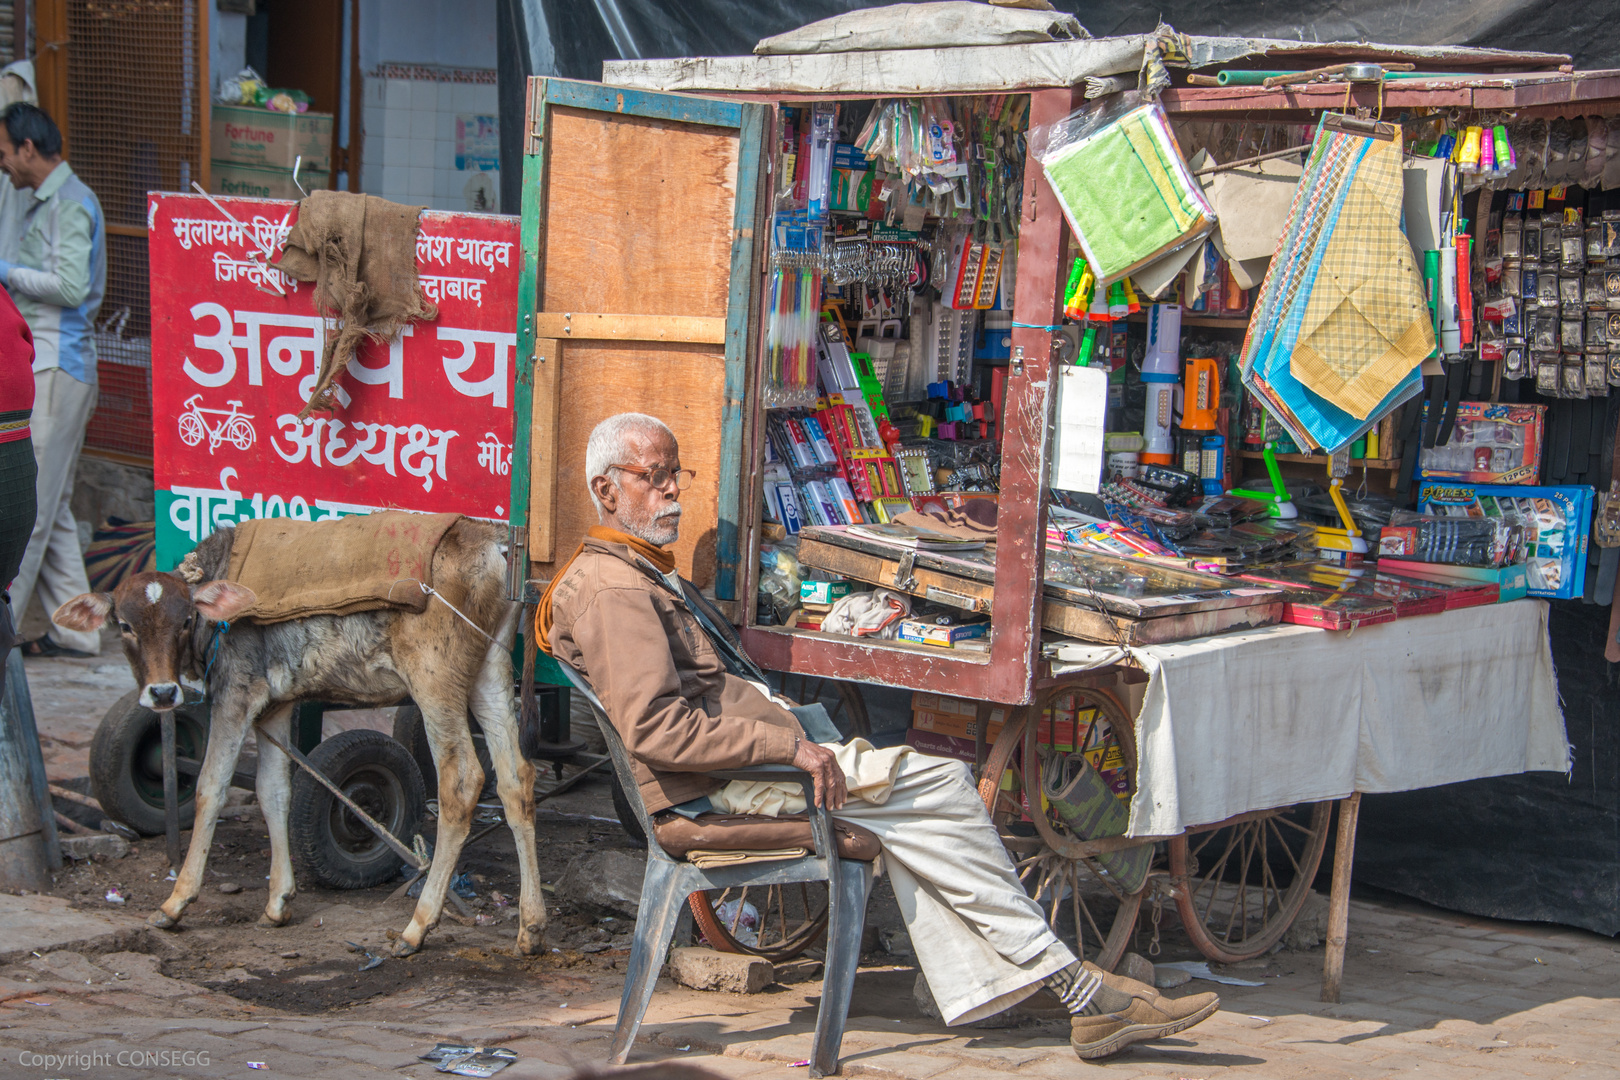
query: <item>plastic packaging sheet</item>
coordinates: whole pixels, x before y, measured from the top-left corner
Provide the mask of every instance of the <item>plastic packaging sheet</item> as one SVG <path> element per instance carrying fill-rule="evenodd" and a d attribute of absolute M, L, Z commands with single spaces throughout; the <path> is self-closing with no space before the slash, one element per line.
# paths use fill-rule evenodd
<path fill-rule="evenodd" d="M 1139 94 L 1126 93 L 1098 100 L 1056 124 L 1032 129 L 1031 139 L 1047 177 L 1099 283 L 1106 284 L 1166 254 L 1189 245 L 1214 229 L 1215 216 L 1200 185 L 1193 178 L 1161 106 Z"/>
<path fill-rule="evenodd" d="M 1399 230 L 1401 183 L 1398 144 L 1332 128 L 1327 114 L 1320 124 L 1282 236 L 1263 281 L 1243 349 L 1243 379 L 1301 445 L 1334 452 L 1351 443 L 1391 410 L 1420 390 L 1420 361 L 1434 346 L 1415 262 Z"/>

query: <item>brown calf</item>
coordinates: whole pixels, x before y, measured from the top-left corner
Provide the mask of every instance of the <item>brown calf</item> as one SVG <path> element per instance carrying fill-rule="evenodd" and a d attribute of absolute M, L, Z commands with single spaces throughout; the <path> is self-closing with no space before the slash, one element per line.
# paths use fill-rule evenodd
<path fill-rule="evenodd" d="M 466 719 L 470 710 L 485 734 L 507 819 L 517 843 L 521 883 L 518 954 L 540 952 L 547 915 L 539 880 L 534 830 L 534 766 L 519 753 L 510 654 L 519 607 L 504 598 L 501 530 L 463 518 L 446 533 L 433 559 L 432 579 L 439 594 L 495 640 L 487 640 L 436 599 L 420 614 L 386 609 L 341 616 L 315 616 L 270 624 L 241 620 L 219 635 L 216 624 L 230 621 L 257 599 L 249 589 L 225 579 L 235 529 L 222 529 L 200 543 L 192 559 L 205 582 L 194 588 L 175 573 L 134 574 L 110 594 L 84 594 L 59 607 L 54 619 L 66 626 L 89 631 L 114 618 L 146 708 L 172 710 L 182 699 L 181 683 L 204 687 L 211 703 L 210 736 L 197 782 L 196 817 L 190 848 L 171 895 L 148 922 L 171 929 L 198 894 L 212 835 L 240 749 L 251 727 L 287 745 L 294 706 L 301 700 L 320 700 L 356 707 L 386 706 L 410 696 L 420 707 L 439 780 L 439 821 L 433 862 L 411 921 L 395 945 L 396 955 L 415 953 L 438 920 L 484 779 Z M 261 736 L 256 787 L 271 839 L 269 897 L 261 925 L 283 926 L 295 889 L 288 838 L 289 759 Z"/>

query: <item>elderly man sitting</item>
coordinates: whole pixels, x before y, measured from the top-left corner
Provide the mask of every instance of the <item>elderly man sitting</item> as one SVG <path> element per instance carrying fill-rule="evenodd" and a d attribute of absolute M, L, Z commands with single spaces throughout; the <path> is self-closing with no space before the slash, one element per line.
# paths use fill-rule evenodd
<path fill-rule="evenodd" d="M 866 742 L 820 745 L 806 737 L 794 714 L 771 699 L 766 688 L 729 673 L 719 647 L 697 617 L 665 548 L 678 538 L 681 492 L 694 478 L 680 463 L 678 443 L 667 425 L 648 415 L 626 413 L 609 418 L 593 429 L 586 452 L 586 477 L 601 521 L 551 583 L 539 607 L 536 625 L 541 646 L 581 671 L 592 684 L 636 764 L 639 788 L 649 813 L 799 811 L 789 792 L 762 793 L 760 783 L 721 782 L 704 773 L 764 764 L 791 764 L 812 774 L 818 804 L 875 834 L 923 973 L 948 1024 L 968 1023 L 1008 1008 L 1044 987 L 1052 989 L 1072 1014 L 1071 1043 L 1081 1059 L 1103 1058 L 1131 1044 L 1180 1032 L 1210 1016 L 1220 1004 L 1213 993 L 1171 999 L 1144 985 L 1081 963 L 1049 929 L 1042 912 L 1022 887 L 963 763 L 896 748 L 875 751 Z"/>

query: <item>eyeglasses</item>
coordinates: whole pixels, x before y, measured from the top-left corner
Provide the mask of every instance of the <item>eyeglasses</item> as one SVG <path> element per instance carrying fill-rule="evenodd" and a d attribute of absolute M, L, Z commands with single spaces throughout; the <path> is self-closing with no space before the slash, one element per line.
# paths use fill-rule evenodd
<path fill-rule="evenodd" d="M 671 470 L 662 466 L 655 467 L 615 464 L 608 467 L 644 477 L 653 489 L 663 489 L 674 479 L 677 489 L 683 491 L 689 488 L 696 474 L 694 470 L 680 469 Z"/>

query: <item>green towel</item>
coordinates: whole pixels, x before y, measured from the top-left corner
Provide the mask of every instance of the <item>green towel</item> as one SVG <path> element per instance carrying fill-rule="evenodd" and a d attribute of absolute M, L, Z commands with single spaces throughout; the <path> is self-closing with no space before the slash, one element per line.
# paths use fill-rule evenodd
<path fill-rule="evenodd" d="M 1183 242 L 1211 229 L 1214 219 L 1200 188 L 1193 182 L 1158 107 L 1148 105 L 1131 111 L 1092 134 L 1060 149 L 1042 163 L 1045 172 L 1100 281 L 1111 281 Z"/>

